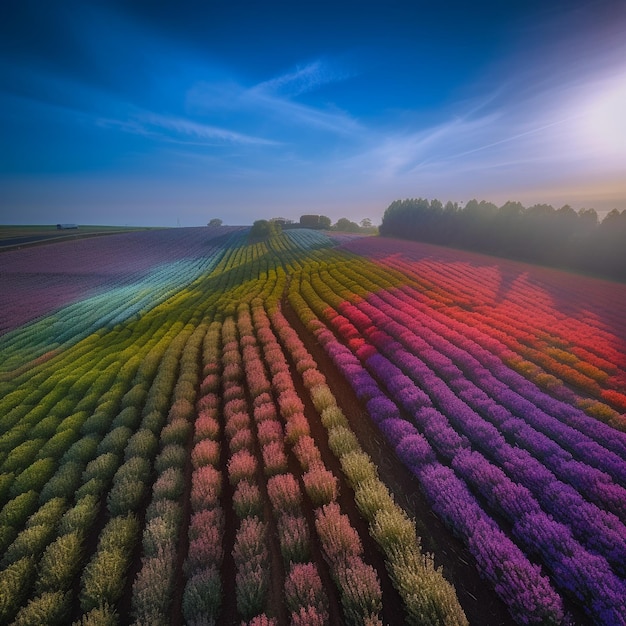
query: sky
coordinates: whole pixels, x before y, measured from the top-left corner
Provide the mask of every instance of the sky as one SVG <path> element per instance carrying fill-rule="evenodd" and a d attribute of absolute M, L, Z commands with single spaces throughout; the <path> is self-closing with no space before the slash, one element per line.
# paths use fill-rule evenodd
<path fill-rule="evenodd" d="M 380 223 L 385 209 L 395 199 L 420 197 L 465 203 L 474 197 L 501 205 L 508 200 L 598 209 L 598 213 L 626 207 L 626 0 L 396 1 L 342 0 L 217 0 L 168 2 L 153 0 L 2 0 L 0 7 L 0 224 L 60 223 L 173 226 L 198 226 L 218 217 L 226 224 L 247 224 L 276 216 L 297 220 L 304 212 Z"/>

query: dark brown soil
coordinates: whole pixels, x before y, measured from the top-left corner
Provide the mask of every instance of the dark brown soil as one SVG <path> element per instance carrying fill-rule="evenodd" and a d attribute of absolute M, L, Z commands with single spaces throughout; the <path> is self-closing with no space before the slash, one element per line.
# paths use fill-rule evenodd
<path fill-rule="evenodd" d="M 222 589 L 222 605 L 219 617 L 217 621 L 218 626 L 228 626 L 239 624 L 235 592 L 236 569 L 233 556 L 234 541 L 238 524 L 232 505 L 233 489 L 227 479 L 228 446 L 223 438 L 221 444 L 220 472 L 223 478 L 221 503 L 223 508 L 225 529 L 224 527 L 223 546 L 224 554 L 221 571 Z"/>
<path fill-rule="evenodd" d="M 393 449 L 378 431 L 372 422 L 350 386 L 321 346 L 307 330 L 285 298 L 282 303 L 282 312 L 298 334 L 326 377 L 327 382 L 363 448 L 377 465 L 380 477 L 393 494 L 396 502 L 415 520 L 418 535 L 421 539 L 423 551 L 434 554 L 436 566 L 443 566 L 444 576 L 454 585 L 461 605 L 470 623 L 477 626 L 511 626 L 515 624 L 503 603 L 488 584 L 480 578 L 474 565 L 474 559 L 461 542 L 454 537 L 434 514 L 420 489 L 418 481 L 397 458 Z M 385 619 L 388 624 L 401 624 L 404 620 L 398 621 Z M 315 420 L 311 420 L 312 428 Z"/>

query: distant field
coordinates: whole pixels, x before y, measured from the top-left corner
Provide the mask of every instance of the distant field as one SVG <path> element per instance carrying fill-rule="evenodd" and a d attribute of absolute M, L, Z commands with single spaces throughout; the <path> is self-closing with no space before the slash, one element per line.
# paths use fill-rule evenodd
<path fill-rule="evenodd" d="M 76 229 L 72 229 L 58 230 L 55 223 L 54 225 L 0 225 L 0 248 L 8 246 L 33 244 L 52 239 L 66 238 L 76 238 L 88 236 L 108 234 L 119 232 L 125 232 L 137 230 L 145 230 L 145 228 L 135 227 L 81 225 Z"/>

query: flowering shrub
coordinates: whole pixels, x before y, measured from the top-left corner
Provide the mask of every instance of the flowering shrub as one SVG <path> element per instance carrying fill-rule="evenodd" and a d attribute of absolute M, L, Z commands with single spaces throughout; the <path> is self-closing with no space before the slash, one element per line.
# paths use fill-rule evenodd
<path fill-rule="evenodd" d="M 315 525 L 326 556 L 333 563 L 339 562 L 344 563 L 351 557 L 359 556 L 362 552 L 362 546 L 358 534 L 350 524 L 347 515 L 342 514 L 337 503 L 333 502 L 324 506 L 316 511 Z"/>
<path fill-rule="evenodd" d="M 263 565 L 267 558 L 266 533 L 266 525 L 258 519 L 254 518 L 243 518 L 237 531 L 233 555 L 236 566 L 254 565 L 255 564 Z"/>
<path fill-rule="evenodd" d="M 250 427 L 250 419 L 246 411 L 235 411 L 227 419 L 225 427 L 225 433 L 229 440 L 233 438 L 239 430 L 245 429 Z"/>
<path fill-rule="evenodd" d="M 41 279 L 42 307 L 28 294 L 1 288 L 11 321 L 19 309 L 43 311 L 43 317 L 0 337 L 3 432 L 0 438 L 0 550 L 3 562 L 0 622 L 26 623 L 67 620 L 74 580 L 81 568 L 82 624 L 128 622 L 159 624 L 170 622 L 172 593 L 183 559 L 187 588 L 183 600 L 186 623 L 201 625 L 218 619 L 224 522 L 221 482 L 224 461 L 232 484 L 232 508 L 240 524 L 235 536 L 236 599 L 245 622 L 271 622 L 276 609 L 262 580 L 271 564 L 267 540 L 278 541 L 286 562 L 286 599 L 291 561 L 308 558 L 312 546 L 301 508 L 300 475 L 286 474 L 289 451 L 300 465 L 307 504 L 313 504 L 319 545 L 339 594 L 346 623 L 380 624 L 377 573 L 364 562 L 360 539 L 338 507 L 333 509 L 339 483 L 323 462 L 315 412 L 327 432 L 329 446 L 384 557 L 386 569 L 403 602 L 407 624 L 467 624 L 453 590 L 420 546 L 411 521 L 398 507 L 350 428 L 355 419 L 369 419 L 419 484 L 432 509 L 469 551 L 483 580 L 498 594 L 517 623 L 559 624 L 564 618 L 563 597 L 593 623 L 622 623 L 626 553 L 626 369 L 623 288 L 513 263 L 486 263 L 482 257 L 380 238 L 342 239 L 335 248 L 324 234 L 293 229 L 262 242 L 246 242 L 247 232 L 236 229 L 228 243 L 203 229 L 187 233 L 175 229 L 101 238 L 95 249 L 116 251 L 111 258 L 65 257 L 60 250 L 12 251 L 7 259 L 9 269 L 28 258 L 23 279 L 34 285 L 42 253 L 57 272 L 54 284 Z M 316 363 L 286 316 L 285 292 L 294 311 L 351 387 L 365 411 L 347 420 Z M 140 531 L 125 528 L 128 511 L 141 512 L 154 482 L 143 525 L 141 564 L 131 598 L 134 615 L 116 615 L 117 599 L 129 591 L 128 560 Z M 327 606 L 311 605 L 303 594 L 286 612 L 293 624 L 329 622 Z M 257 532 L 245 522 L 263 514 L 266 481 L 277 537 Z M 97 531 L 101 504 L 107 502 L 107 522 L 88 563 L 81 563 L 82 538 Z M 182 528 L 188 451 L 193 440 L 189 529 Z M 81 301 L 77 284 L 90 287 L 92 295 Z"/>
<path fill-rule="evenodd" d="M 33 598 L 23 607 L 19 611 L 13 623 L 22 626 L 35 626 L 44 623 L 44 619 L 47 623 L 62 623 L 67 619 L 70 609 L 70 594 L 59 591 L 53 592 L 49 591 Z"/>
<path fill-rule="evenodd" d="M 339 407 L 335 406 L 328 406 L 321 411 L 321 416 L 322 424 L 328 429 L 338 426 L 348 427 L 348 423 L 343 413 Z"/>
<path fill-rule="evenodd" d="M 266 419 L 257 424 L 257 437 L 260 445 L 263 446 L 271 442 L 282 441 L 283 435 L 283 430 L 279 421 L 275 419 Z"/>
<path fill-rule="evenodd" d="M 379 581 L 375 571 L 372 567 L 365 564 L 359 559 L 350 558 L 346 566 L 338 570 L 338 576 L 341 582 L 341 600 L 345 619 L 348 624 L 360 625 L 369 620 L 379 620 L 378 615 L 382 609 L 382 593 Z"/>
<path fill-rule="evenodd" d="M 309 608 L 314 610 L 317 617 L 327 624 L 328 616 L 328 599 L 323 587 L 317 568 L 313 563 L 294 563 L 289 568 L 285 583 L 285 602 L 290 613 L 300 614 L 300 610 Z"/>
<path fill-rule="evenodd" d="M 39 495 L 39 501 L 44 503 L 51 499 L 61 498 L 70 498 L 80 486 L 83 468 L 82 464 L 74 462 L 67 462 L 58 467 L 57 471 L 46 483 L 42 488 Z"/>
<path fill-rule="evenodd" d="M 355 488 L 362 483 L 366 481 L 375 481 L 378 477 L 378 473 L 376 467 L 368 455 L 359 449 L 344 453 L 340 458 L 342 469 L 352 487 Z"/>
<path fill-rule="evenodd" d="M 252 481 L 256 472 L 257 466 L 256 460 L 246 448 L 233 454 L 228 461 L 228 471 L 230 483 L 234 486 L 242 480 Z"/>
<path fill-rule="evenodd" d="M 27 595 L 35 575 L 35 568 L 36 566 L 34 557 L 23 557 L 23 558 L 11 564 L 2 571 L 2 589 L 3 587 L 2 601 L 0 601 L 0 617 L 4 622 L 9 623 L 16 614 Z"/>
<path fill-rule="evenodd" d="M 221 494 L 222 486 L 222 477 L 219 471 L 210 465 L 206 465 L 195 470 L 192 475 L 192 482 L 190 499 L 193 510 L 198 511 L 215 507 Z"/>
<path fill-rule="evenodd" d="M 164 626 L 169 622 L 168 615 L 173 583 L 174 566 L 173 549 L 160 551 L 156 556 L 142 559 L 142 566 L 133 584 L 132 613 L 136 622 Z"/>
<path fill-rule="evenodd" d="M 4 567 L 26 556 L 34 556 L 38 557 L 51 539 L 54 534 L 54 528 L 44 524 L 29 526 L 20 532 L 6 550 L 0 562 L 0 566 Z"/>
<path fill-rule="evenodd" d="M 293 450 L 300 464 L 304 471 L 308 471 L 312 465 L 317 464 L 321 462 L 321 454 L 313 438 L 308 435 L 302 435 L 294 446 Z"/>
<path fill-rule="evenodd" d="M 192 427 L 190 423 L 185 419 L 177 418 L 168 423 L 162 430 L 160 439 L 162 447 L 170 444 L 178 444 L 184 446 L 189 438 Z"/>
<path fill-rule="evenodd" d="M 302 516 L 286 513 L 279 516 L 277 523 L 279 540 L 282 554 L 285 564 L 296 563 L 302 563 L 308 560 L 310 551 L 309 544 L 310 540 L 308 528 L 306 521 Z"/>
<path fill-rule="evenodd" d="M 81 579 L 82 590 L 80 600 L 82 611 L 87 611 L 100 605 L 105 602 L 116 603 L 122 595 L 125 581 L 125 576 L 128 565 L 128 556 L 121 547 L 99 550 L 83 571 Z"/>
<path fill-rule="evenodd" d="M 328 439 L 329 445 L 334 455 L 340 458 L 351 452 L 361 451 L 361 448 L 355 435 L 348 427 L 341 425 L 336 425 L 329 428 Z"/>
<path fill-rule="evenodd" d="M 326 378 L 317 368 L 317 364 L 311 359 L 302 359 L 296 362 L 298 371 L 301 371 L 304 385 L 309 389 L 326 384 Z"/>
<path fill-rule="evenodd" d="M 295 611 L 290 614 L 290 624 L 293 626 L 324 626 L 328 624 L 328 613 L 322 613 L 310 606 L 306 607 L 301 607 L 297 612 Z"/>
<path fill-rule="evenodd" d="M 292 474 L 279 474 L 268 479 L 267 484 L 267 491 L 274 510 L 282 512 L 290 512 L 297 513 L 300 507 L 302 497 L 298 483 Z"/>
<path fill-rule="evenodd" d="M 189 572 L 199 571 L 204 567 L 213 565 L 217 566 L 221 563 L 223 556 L 223 549 L 221 544 L 223 529 L 216 525 L 211 525 L 204 528 L 202 533 L 190 540 L 189 545 L 188 557 L 186 563 L 186 567 Z"/>
<path fill-rule="evenodd" d="M 202 440 L 207 439 L 217 440 L 220 430 L 219 423 L 212 415 L 203 415 L 202 412 L 194 424 L 194 439 L 196 443 Z"/>
<path fill-rule="evenodd" d="M 263 509 L 263 503 L 260 492 L 257 486 L 248 482 L 247 480 L 242 480 L 238 483 L 233 496 L 233 507 L 237 516 L 241 519 L 248 517 L 259 516 Z"/>
<path fill-rule="evenodd" d="M 191 459 L 194 469 L 209 465 L 215 466 L 219 463 L 220 455 L 220 446 L 218 442 L 210 439 L 203 439 L 198 441 L 192 450 Z"/>
<path fill-rule="evenodd" d="M 162 499 L 178 500 L 182 494 L 184 489 L 184 478 L 182 470 L 179 468 L 172 467 L 165 470 L 154 483 L 153 488 L 153 499 L 157 500 Z"/>
<path fill-rule="evenodd" d="M 217 619 L 221 607 L 222 591 L 221 576 L 219 570 L 214 567 L 210 567 L 198 571 L 191 576 L 186 583 L 182 603 L 183 614 L 187 623 L 191 626 L 199 626 L 203 624 L 212 623 Z"/>
<path fill-rule="evenodd" d="M 326 385 L 320 384 L 309 389 L 311 396 L 311 398 L 316 409 L 319 413 L 323 414 L 324 411 L 328 409 L 336 406 L 336 401 L 329 388 Z"/>
<path fill-rule="evenodd" d="M 278 402 L 280 407 L 281 413 L 286 420 L 294 414 L 302 414 L 304 410 L 304 405 L 293 388 L 293 383 L 289 377 L 288 382 L 284 383 L 285 390 L 281 392 L 278 398 Z"/>
<path fill-rule="evenodd" d="M 296 443 L 301 437 L 310 436 L 310 428 L 309 423 L 304 414 L 300 412 L 297 412 L 290 415 L 288 418 L 285 431 L 285 438 L 288 443 L 292 445 Z"/>
<path fill-rule="evenodd" d="M 370 478 L 358 483 L 355 487 L 355 502 L 360 511 L 367 521 L 371 522 L 378 511 L 385 511 L 400 514 L 401 509 L 395 505 L 393 498 L 388 489 L 378 478 Z M 415 544 L 413 539 L 411 545 Z M 376 535 L 372 533 L 375 539 Z"/>
<path fill-rule="evenodd" d="M 233 556 L 236 567 L 236 598 L 238 611 L 246 621 L 263 612 L 269 585 L 269 581 L 266 575 L 266 566 L 268 555 L 266 544 L 266 525 L 256 518 L 244 518 L 236 534 Z"/>
<path fill-rule="evenodd" d="M 268 443 L 262 447 L 263 467 L 266 476 L 271 476 L 287 471 L 287 459 L 283 447 L 282 442 L 276 441 Z"/>
<path fill-rule="evenodd" d="M 82 479 L 84 484 L 92 479 L 98 479 L 104 481 L 110 480 L 117 470 L 119 462 L 119 456 L 113 453 L 109 452 L 100 455 L 95 459 L 87 464 Z"/>
<path fill-rule="evenodd" d="M 59 522 L 58 531 L 59 536 L 76 531 L 81 532 L 87 532 L 98 515 L 99 509 L 99 503 L 98 498 L 92 495 L 87 495 L 76 500 L 76 504 L 67 510 Z"/>
<path fill-rule="evenodd" d="M 336 500 L 338 493 L 338 481 L 331 471 L 326 469 L 323 465 L 315 464 L 302 476 L 307 494 L 315 506 L 328 504 Z"/>
<path fill-rule="evenodd" d="M 62 516 L 66 509 L 66 500 L 61 497 L 54 497 L 56 498 L 46 499 L 36 512 L 31 515 L 26 522 L 25 527 L 30 527 L 42 524 L 55 527 Z"/>
<path fill-rule="evenodd" d="M 103 438 L 98 446 L 98 452 L 101 453 L 112 452 L 119 455 L 123 452 L 128 440 L 132 434 L 132 430 L 126 426 L 120 426 L 113 429 Z"/>
<path fill-rule="evenodd" d="M 134 433 L 130 438 L 125 449 L 124 454 L 125 460 L 135 457 L 141 456 L 147 459 L 152 458 L 155 454 L 158 448 L 158 440 L 154 433 L 150 430 L 145 428 L 141 428 Z"/>
<path fill-rule="evenodd" d="M 179 444 L 167 444 L 161 451 L 155 459 L 154 469 L 160 474 L 169 468 L 183 467 L 186 459 L 186 452 L 185 447 Z"/>
<path fill-rule="evenodd" d="M 178 526 L 177 519 L 172 516 L 165 515 L 154 517 L 149 520 L 146 525 L 143 533 L 142 544 L 144 555 L 148 557 L 156 557 L 163 550 L 163 546 L 175 543 L 177 538 Z"/>

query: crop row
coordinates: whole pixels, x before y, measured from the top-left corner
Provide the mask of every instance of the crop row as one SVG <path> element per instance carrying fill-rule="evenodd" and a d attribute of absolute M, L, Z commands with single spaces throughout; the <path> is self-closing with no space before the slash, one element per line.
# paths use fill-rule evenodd
<path fill-rule="evenodd" d="M 614 512 L 621 513 L 622 487 L 617 481 L 623 478 L 624 459 L 593 442 L 588 453 L 572 433 L 565 432 L 583 460 L 575 461 L 566 451 L 507 412 L 507 399 L 516 398 L 485 366 L 481 369 L 471 350 L 448 341 L 452 332 L 440 323 L 436 333 L 428 328 L 441 312 L 435 308 L 427 314 L 413 307 L 409 298 L 399 298 L 396 289 L 385 290 L 385 274 L 367 266 L 359 272 L 349 262 L 303 276 L 301 282 L 292 291 L 293 303 L 350 381 L 376 421 L 396 445 L 399 456 L 404 455 L 403 439 L 414 435 L 414 427 L 427 438 L 419 443 L 421 462 L 409 464 L 422 481 L 423 490 L 435 494 L 425 480 L 457 477 L 457 491 L 468 485 L 478 498 L 466 512 L 452 511 L 444 513 L 454 530 L 466 538 L 471 550 L 475 533 L 461 530 L 480 507 L 488 512 L 492 545 L 500 542 L 500 532 L 490 516 L 503 517 L 512 525 L 513 537 L 532 558 L 541 558 L 564 593 L 574 595 L 596 619 L 621 619 L 623 604 L 624 527 Z M 515 606 L 524 591 L 518 586 L 512 595 L 496 581 L 521 622 L 530 607 Z M 502 423 L 507 436 L 514 432 L 524 449 L 512 448 L 497 429 Z M 516 409 L 525 417 L 530 407 L 545 423 L 549 417 L 527 401 Z M 442 470 L 424 472 L 424 467 L 438 459 L 445 461 Z M 325 326 L 321 326 L 308 305 L 333 329 L 344 345 Z M 354 296 L 355 285 L 363 293 L 367 284 L 376 295 Z M 400 408 L 412 421 L 398 423 Z M 483 546 L 473 546 L 479 564 Z M 619 450 L 619 438 L 609 447 Z M 441 494 L 432 505 L 440 508 Z M 569 483 L 564 485 L 550 470 Z"/>
<path fill-rule="evenodd" d="M 492 583 L 497 593 L 507 605 L 514 618 L 520 623 L 560 623 L 563 617 L 562 601 L 537 566 L 533 565 L 482 509 L 463 481 L 444 465 L 439 463 L 429 443 L 413 424 L 403 418 L 397 405 L 390 400 L 373 377 L 347 347 L 338 342 L 332 332 L 326 328 L 295 290 L 290 291 L 290 298 L 295 308 L 307 322 L 307 326 L 326 350 L 344 376 L 349 380 L 359 399 L 363 402 L 376 425 L 394 448 L 398 456 L 417 477 L 434 510 L 467 545 L 475 559 L 482 575 Z M 514 563 L 516 567 L 508 569 L 501 567 L 504 562 Z"/>
<path fill-rule="evenodd" d="M 84 298 L 86 294 L 101 293 L 113 288 L 136 284 L 157 268 L 174 262 L 195 259 L 199 262 L 211 255 L 213 250 L 223 244 L 228 235 L 242 229 L 235 227 L 212 230 L 204 228 L 177 230 L 163 230 L 159 229 L 69 241 L 50 245 L 3 252 L 2 261 L 3 272 L 0 276 L 0 290 L 3 294 L 3 314 L 0 320 L 0 335 L 50 313 L 59 308 Z"/>
<path fill-rule="evenodd" d="M 203 256 L 189 259 L 181 259 L 155 267 L 145 275 L 138 278 L 131 277 L 127 284 L 120 284 L 119 278 L 102 292 L 67 305 L 0 338 L 0 346 L 5 356 L 1 371 L 9 372 L 42 355 L 53 350 L 60 350 L 94 334 L 101 329 L 105 331 L 131 319 L 136 319 L 173 295 L 216 266 L 224 253 L 224 242 L 219 240 L 213 248 L 203 250 Z"/>
<path fill-rule="evenodd" d="M 279 310 L 272 313 L 272 323 L 290 356 L 322 418 L 322 422 L 327 430 L 330 448 L 339 460 L 350 487 L 354 490 L 356 504 L 369 525 L 370 533 L 385 556 L 387 568 L 404 603 L 408 624 L 466 624 L 466 619 L 458 603 L 454 589 L 444 578 L 440 570 L 436 569 L 431 556 L 422 554 L 413 524 L 402 509 L 396 505 L 386 486 L 380 480 L 375 466 L 367 454 L 363 451 L 346 418 L 334 399 L 323 375 L 297 335 Z M 272 341 L 269 334 L 268 345 Z M 264 311 L 258 311 L 260 317 Z"/>
<path fill-rule="evenodd" d="M 150 467 L 149 458 L 156 446 L 161 414 L 167 409 L 161 398 L 164 389 L 173 386 L 172 364 L 178 361 L 182 349 L 181 340 L 171 333 L 163 336 L 147 355 L 136 372 L 133 385 L 125 394 L 106 392 L 99 411 L 89 417 L 71 421 L 59 434 L 70 432 L 71 437 L 53 437 L 54 448 L 60 456 L 57 470 L 38 493 L 34 490 L 26 491 L 7 503 L 2 511 L 8 529 L 15 533 L 27 515 L 26 529 L 38 518 L 48 519 L 46 538 L 29 536 L 21 530 L 6 552 L 18 555 L 20 544 L 24 557 L 7 565 L 5 572 L 21 567 L 4 595 L 3 618 L 9 619 L 34 589 L 35 595 L 17 612 L 16 624 L 42 623 L 42 614 L 52 623 L 66 619 L 73 601 L 71 591 L 75 574 L 82 569 L 80 600 L 82 610 L 89 612 L 105 610 L 98 607 L 105 601 L 118 599 L 122 589 L 129 551 L 137 540 L 138 526 L 136 514 L 128 504 L 128 494 L 119 489 L 125 479 L 137 478 L 133 484 L 142 489 Z M 86 537 L 93 534 L 104 495 L 109 519 L 102 529 L 95 553 L 85 562 Z M 56 513 L 57 525 L 49 518 L 51 507 Z M 164 355 L 160 362 L 149 357 L 160 353 Z M 153 382 L 146 393 L 141 386 Z M 52 574 L 46 572 L 53 564 L 55 568 Z"/>
<path fill-rule="evenodd" d="M 2 401 L 8 417 L 1 441 L 3 465 L 3 505 L 0 517 L 1 538 L 8 557 L 2 562 L 6 572 L 19 572 L 19 576 L 7 575 L 9 587 L 3 595 L 2 617 L 11 617 L 34 589 L 37 593 L 17 612 L 18 623 L 40 623 L 35 616 L 49 610 L 50 621 L 64 620 L 74 601 L 68 588 L 42 588 L 37 581 L 37 564 L 41 556 L 47 564 L 47 548 L 57 555 L 69 541 L 60 527 L 56 534 L 54 524 L 26 532 L 54 504 L 58 515 L 81 521 L 80 535 L 72 538 L 74 554 L 66 558 L 69 570 L 62 582 L 67 587 L 75 570 L 82 568 L 80 606 L 86 620 L 93 614 L 115 616 L 115 606 L 125 585 L 124 578 L 138 538 L 137 518 L 144 511 L 146 494 L 157 471 L 153 497 L 155 501 L 148 510 L 145 519 L 167 518 L 170 498 L 176 498 L 183 480 L 168 469 L 175 460 L 180 460 L 180 420 L 160 431 L 167 415 L 182 411 L 179 400 L 169 407 L 183 349 L 194 327 L 183 323 L 202 314 L 196 307 L 203 300 L 196 293 L 194 305 L 177 309 L 177 303 L 194 301 L 193 294 L 182 291 L 165 307 L 156 307 L 124 332 L 114 331 L 84 340 L 47 363 L 42 363 L 16 377 Z M 103 496 L 106 502 L 106 515 L 99 542 L 91 556 L 84 554 L 86 533 L 93 535 L 96 515 Z M 119 518 L 124 518 L 127 542 L 116 546 L 101 537 L 116 537 Z M 110 566 L 115 574 L 105 577 L 109 587 L 102 588 L 102 573 Z M 152 468 L 160 437 L 162 450 Z M 138 615 L 141 601 L 133 600 Z M 186 394 L 193 382 L 182 385 Z M 191 359 L 184 355 L 181 364 Z"/>
<path fill-rule="evenodd" d="M 387 268 L 402 272 L 410 283 L 407 289 L 411 297 L 441 311 L 449 317 L 463 322 L 500 343 L 500 352 L 507 351 L 508 364 L 527 376 L 531 363 L 534 367 L 533 376 L 541 386 L 552 386 L 561 380 L 602 401 L 595 404 L 585 402 L 580 405 L 591 409 L 591 413 L 617 427 L 626 428 L 619 415 L 626 407 L 626 399 L 622 391 L 626 382 L 626 358 L 615 340 L 615 335 L 624 337 L 626 313 L 620 293 L 621 287 L 580 279 L 574 280 L 564 273 L 534 270 L 536 284 L 525 279 L 523 274 L 515 280 L 510 276 L 510 287 L 506 293 L 501 293 L 504 277 L 477 262 L 475 266 L 421 260 L 413 262 L 410 249 L 405 257 L 389 254 L 390 244 L 376 243 L 376 260 Z M 507 272 L 512 275 L 523 270 L 512 263 Z M 560 382 L 559 389 L 568 399 L 572 397 Z M 601 403 L 615 407 L 612 411 L 602 407 Z M 499 293 L 502 300 L 492 306 Z M 393 250 L 398 249 L 394 241 Z"/>
<path fill-rule="evenodd" d="M 296 393 L 287 362 L 278 343 L 272 340 L 269 322 L 265 316 L 263 307 L 257 302 L 254 308 L 254 325 L 262 345 L 264 358 L 271 381 L 271 388 L 285 424 L 285 440 L 293 449 L 302 470 L 302 481 L 315 516 L 315 529 L 332 577 L 339 591 L 345 620 L 349 624 L 380 624 L 378 615 L 383 606 L 380 585 L 375 570 L 363 561 L 363 548 L 357 533 L 350 523 L 348 516 L 342 513 L 337 502 L 338 488 L 337 479 L 325 465 L 315 442 L 310 436 L 310 427 L 304 412 L 304 405 Z M 256 343 L 252 320 L 248 311 L 244 311 L 242 340 L 249 337 L 251 350 L 257 351 L 257 355 L 249 354 L 245 365 L 258 377 L 263 378 L 261 357 Z M 268 489 L 271 498 L 275 488 L 282 495 L 287 484 L 293 485 L 285 491 L 294 493 L 296 482 L 286 478 L 288 474 L 273 478 L 272 490 Z M 319 623 L 325 623 L 326 619 L 321 611 L 322 607 L 311 607 L 319 617 Z M 306 606 L 301 621 L 307 623 L 306 616 L 312 613 Z M 299 498 L 288 497 L 287 502 L 295 504 Z M 288 511 L 294 505 L 288 504 Z"/>
<path fill-rule="evenodd" d="M 626 438 L 617 430 L 624 366 L 620 350 L 610 346 L 611 333 L 591 314 L 574 321 L 556 311 L 549 299 L 523 281 L 510 288 L 502 306 L 485 289 L 472 292 L 472 281 L 498 288 L 494 271 L 462 266 L 391 254 L 378 242 L 347 241 L 343 248 L 373 252 L 376 262 L 333 248 L 330 239 L 317 231 L 291 230 L 264 241 L 247 241 L 245 231 L 225 232 L 226 238 L 194 239 L 185 251 L 178 233 L 149 257 L 168 264 L 139 262 L 127 272 L 114 262 L 106 271 L 114 291 L 66 307 L 2 338 L 11 357 L 0 383 L 0 548 L 0 620 L 4 623 L 167 624 L 180 619 L 193 626 L 233 618 L 250 625 L 305 624 L 376 624 L 399 612 L 385 590 L 395 586 L 407 624 L 467 624 L 455 592 L 431 556 L 422 552 L 413 521 L 399 506 L 350 426 L 356 417 L 340 409 L 323 372 L 281 310 L 285 292 L 298 315 L 350 383 L 368 414 L 421 486 L 435 513 L 465 542 L 478 567 L 519 623 L 562 623 L 569 602 L 578 604 L 594 622 L 622 624 L 626 551 Z M 115 295 L 135 298 L 119 315 L 113 312 Z M 53 337 L 69 320 L 76 326 L 65 336 Z M 528 321 L 520 312 L 535 307 L 538 321 Z"/>

